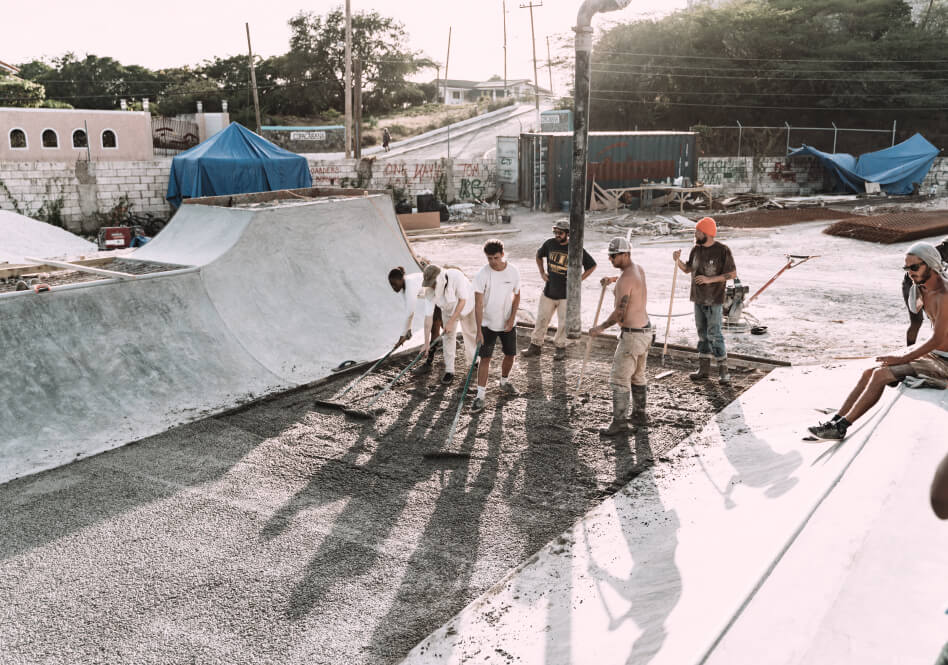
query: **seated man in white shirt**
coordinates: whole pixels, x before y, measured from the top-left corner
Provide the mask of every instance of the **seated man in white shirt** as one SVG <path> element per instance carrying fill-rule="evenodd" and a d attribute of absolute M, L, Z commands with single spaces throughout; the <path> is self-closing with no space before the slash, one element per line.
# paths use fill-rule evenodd
<path fill-rule="evenodd" d="M 455 373 L 456 345 L 456 336 L 459 323 L 465 347 L 465 355 L 468 362 L 474 362 L 477 328 L 474 312 L 474 296 L 471 283 L 460 270 L 449 268 L 443 269 L 435 265 L 429 265 L 424 269 L 422 285 L 425 289 L 427 298 L 436 306 L 441 308 L 443 318 L 447 313 L 448 319 L 444 323 L 443 346 L 445 365 L 445 373 L 442 378 L 442 383 L 449 384 L 453 381 Z M 430 332 L 432 317 L 426 315 L 425 332 L 425 352 L 429 351 L 431 339 Z"/>
<path fill-rule="evenodd" d="M 500 338 L 504 357 L 501 368 L 501 390 L 508 395 L 516 395 L 517 391 L 508 379 L 516 356 L 516 319 L 520 297 L 520 276 L 517 268 L 505 260 L 503 242 L 497 239 L 489 239 L 483 248 L 488 264 L 481 269 L 474 279 L 475 313 L 478 326 L 477 341 L 481 344 L 477 394 L 471 410 L 475 413 L 484 409 L 490 361 L 496 340 Z"/>

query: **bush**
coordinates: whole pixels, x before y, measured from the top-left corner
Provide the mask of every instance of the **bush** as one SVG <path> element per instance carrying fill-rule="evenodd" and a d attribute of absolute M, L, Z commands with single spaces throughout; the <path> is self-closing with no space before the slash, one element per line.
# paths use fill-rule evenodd
<path fill-rule="evenodd" d="M 362 135 L 361 140 L 362 147 L 373 146 L 378 143 L 378 139 L 375 135 L 366 133 Z"/>
<path fill-rule="evenodd" d="M 389 131 L 394 140 L 397 137 L 404 137 L 409 136 L 411 132 L 408 128 L 403 125 L 399 124 L 392 124 L 388 126 Z"/>

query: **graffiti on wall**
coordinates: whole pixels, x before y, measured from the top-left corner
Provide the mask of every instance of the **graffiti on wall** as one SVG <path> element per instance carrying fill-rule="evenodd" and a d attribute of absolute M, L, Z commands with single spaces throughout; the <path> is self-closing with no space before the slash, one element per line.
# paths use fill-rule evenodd
<path fill-rule="evenodd" d="M 722 184 L 734 182 L 746 182 L 748 178 L 748 170 L 745 160 L 736 161 L 729 159 L 699 159 L 698 164 L 698 180 L 706 184 Z"/>

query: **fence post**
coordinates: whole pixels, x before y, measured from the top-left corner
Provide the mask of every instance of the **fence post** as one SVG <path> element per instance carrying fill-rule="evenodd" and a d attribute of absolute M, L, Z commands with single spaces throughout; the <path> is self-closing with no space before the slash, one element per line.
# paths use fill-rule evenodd
<path fill-rule="evenodd" d="M 893 147 L 895 143 L 896 133 L 896 120 L 893 120 L 892 135 L 891 144 Z"/>
<path fill-rule="evenodd" d="M 737 153 L 737 157 L 740 157 L 741 151 L 742 128 L 742 126 L 738 119 L 736 122 L 738 126 L 739 130 L 739 135 Z"/>
<path fill-rule="evenodd" d="M 833 121 L 831 123 L 833 126 L 834 130 L 833 151 L 831 152 L 836 153 L 837 137 L 838 133 L 838 129 Z"/>
<path fill-rule="evenodd" d="M 789 154 L 790 132 L 791 128 L 789 124 L 785 120 L 785 125 L 787 129 L 786 154 Z"/>

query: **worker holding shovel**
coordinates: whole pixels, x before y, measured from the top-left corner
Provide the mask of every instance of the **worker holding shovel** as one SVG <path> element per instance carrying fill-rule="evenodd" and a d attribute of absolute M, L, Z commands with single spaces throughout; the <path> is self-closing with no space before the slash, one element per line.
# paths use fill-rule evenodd
<path fill-rule="evenodd" d="M 720 384 L 730 383 L 725 342 L 722 330 L 723 320 L 723 308 L 727 281 L 736 277 L 736 267 L 730 248 L 715 240 L 717 223 L 710 217 L 704 217 L 697 223 L 695 233 L 695 244 L 686 263 L 680 260 L 681 249 L 673 251 L 673 258 L 682 271 L 693 275 L 690 298 L 694 304 L 695 320 L 698 338 L 699 369 L 688 376 L 693 380 L 703 380 L 709 378 L 712 356 L 718 365 Z"/>
<path fill-rule="evenodd" d="M 631 260 L 631 248 L 627 239 L 618 236 L 609 242 L 608 251 L 610 263 L 623 272 L 617 277 L 603 278 L 602 285 L 615 282 L 615 309 L 603 323 L 590 328 L 589 335 L 595 337 L 614 324 L 618 324 L 621 331 L 614 358 L 610 380 L 613 396 L 613 419 L 609 426 L 600 430 L 600 435 L 613 436 L 628 431 L 627 414 L 631 397 L 633 402 L 632 421 L 643 424 L 646 419 L 646 398 L 647 394 L 646 365 L 648 351 L 653 339 L 653 330 L 646 311 L 647 293 L 645 271 Z"/>

